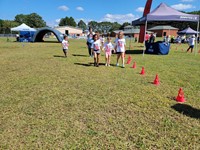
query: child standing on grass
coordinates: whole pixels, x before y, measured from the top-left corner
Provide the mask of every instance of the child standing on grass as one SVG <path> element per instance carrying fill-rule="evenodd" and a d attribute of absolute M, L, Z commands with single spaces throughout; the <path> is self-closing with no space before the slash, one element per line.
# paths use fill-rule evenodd
<path fill-rule="evenodd" d="M 62 43 L 63 52 L 65 56 L 66 57 L 67 57 L 67 53 L 69 44 L 68 43 L 68 39 L 67 35 L 64 35 Z"/>
<path fill-rule="evenodd" d="M 110 60 L 112 52 L 112 51 L 114 48 L 111 42 L 111 38 L 109 37 L 107 37 L 107 41 L 104 45 L 103 49 L 105 52 L 105 62 L 106 60 L 105 66 L 110 66 Z"/>
<path fill-rule="evenodd" d="M 124 57 L 126 48 L 125 45 L 126 47 L 126 42 L 123 35 L 123 32 L 120 31 L 118 35 L 118 40 L 117 38 L 115 49 L 117 53 L 117 61 L 116 66 L 119 66 L 119 60 L 120 56 L 122 60 L 122 68 L 125 68 L 124 61 Z"/>
<path fill-rule="evenodd" d="M 191 49 L 191 54 L 193 51 L 193 50 L 195 43 L 195 35 L 192 35 L 189 40 L 189 49 L 188 47 L 187 52 Z"/>
<path fill-rule="evenodd" d="M 99 61 L 101 46 L 101 42 L 97 34 L 96 33 L 93 37 L 94 42 L 93 42 L 91 47 L 94 57 L 94 66 L 99 67 Z"/>

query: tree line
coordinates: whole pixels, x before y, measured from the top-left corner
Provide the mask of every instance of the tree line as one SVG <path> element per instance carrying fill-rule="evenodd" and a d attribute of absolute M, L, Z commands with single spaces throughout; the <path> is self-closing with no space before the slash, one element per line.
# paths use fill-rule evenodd
<path fill-rule="evenodd" d="M 131 24 L 128 22 L 122 23 L 124 24 L 120 24 L 117 22 L 109 22 L 105 21 L 101 22 L 92 21 L 88 22 L 88 26 L 83 20 L 80 20 L 77 24 L 73 17 L 70 17 L 66 16 L 65 18 L 61 18 L 59 24 L 57 25 L 61 26 L 65 26 L 67 25 L 69 26 L 78 27 L 84 30 L 88 29 L 89 26 L 92 27 L 94 31 L 99 31 L 97 32 L 104 33 L 111 32 L 115 30 L 120 30 L 124 28 L 126 26 Z M 0 19 L 0 34 L 9 34 L 10 32 L 10 28 L 15 27 L 23 23 L 24 23 L 33 28 L 37 28 L 46 27 L 47 25 L 46 23 L 41 16 L 36 13 L 33 13 L 29 14 L 20 14 L 16 15 L 14 20 L 4 20 Z M 196 23 L 192 22 L 154 22 L 154 23 L 149 25 L 149 27 L 162 24 L 167 24 L 180 29 L 180 30 L 184 29 L 189 26 L 195 30 L 197 27 Z M 198 11 L 188 12 L 188 14 L 195 14 L 200 15 L 200 10 Z"/>

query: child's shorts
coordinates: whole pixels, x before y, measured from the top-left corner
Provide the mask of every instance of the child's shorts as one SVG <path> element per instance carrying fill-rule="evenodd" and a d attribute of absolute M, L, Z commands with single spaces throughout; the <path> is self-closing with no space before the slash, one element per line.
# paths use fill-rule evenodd
<path fill-rule="evenodd" d="M 64 52 L 67 52 L 68 49 L 63 49 Z"/>
<path fill-rule="evenodd" d="M 100 50 L 94 50 L 93 52 L 97 54 L 100 54 Z"/>
<path fill-rule="evenodd" d="M 194 48 L 194 45 L 190 45 L 190 48 Z"/>
<path fill-rule="evenodd" d="M 106 56 L 111 56 L 111 52 L 106 52 L 106 54 L 105 52 Z"/>

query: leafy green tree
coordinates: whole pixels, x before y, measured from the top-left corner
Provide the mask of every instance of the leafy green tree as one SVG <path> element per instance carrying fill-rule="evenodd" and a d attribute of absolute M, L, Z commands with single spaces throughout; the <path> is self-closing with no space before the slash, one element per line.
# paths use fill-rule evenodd
<path fill-rule="evenodd" d="M 15 20 L 14 21 L 18 22 L 20 24 L 24 23 L 31 27 L 36 28 L 44 27 L 46 26 L 46 22 L 43 20 L 41 16 L 36 13 L 32 13 L 27 15 L 21 14 L 19 14 L 15 16 Z"/>
<path fill-rule="evenodd" d="M 77 26 L 75 21 L 73 17 L 70 17 L 68 23 L 70 26 L 76 27 Z"/>
<path fill-rule="evenodd" d="M 80 20 L 78 23 L 78 27 L 83 29 L 84 30 L 88 29 L 87 28 L 87 26 L 83 20 Z"/>
<path fill-rule="evenodd" d="M 43 20 L 41 16 L 40 16 L 36 13 L 32 13 L 28 15 L 27 16 L 27 25 L 29 25 L 31 27 L 36 28 L 45 27 L 46 26 L 46 22 Z"/>
<path fill-rule="evenodd" d="M 61 18 L 60 23 L 59 21 L 59 26 L 67 26 L 65 25 L 76 27 L 76 23 L 73 17 L 64 17 L 66 18 Z"/>
<path fill-rule="evenodd" d="M 119 28 L 120 30 L 124 29 L 125 26 L 132 25 L 128 22 L 124 22 L 126 23 L 123 23 L 121 27 Z"/>
<path fill-rule="evenodd" d="M 88 26 L 92 28 L 94 30 L 92 31 L 97 31 L 98 29 L 98 22 L 94 21 L 90 21 L 88 24 Z"/>
<path fill-rule="evenodd" d="M 29 15 L 19 14 L 15 16 L 15 20 L 13 20 L 19 23 L 20 24 L 28 22 L 27 21 L 27 16 Z"/>

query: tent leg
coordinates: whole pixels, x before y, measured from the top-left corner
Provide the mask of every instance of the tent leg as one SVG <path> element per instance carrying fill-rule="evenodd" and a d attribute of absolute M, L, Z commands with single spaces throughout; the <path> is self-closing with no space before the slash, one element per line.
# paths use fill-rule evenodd
<path fill-rule="evenodd" d="M 199 27 L 199 22 L 198 20 L 197 27 L 197 36 L 196 41 L 195 52 L 195 56 L 198 52 L 198 43 L 197 39 L 199 35 L 199 29 L 198 31 Z"/>
<path fill-rule="evenodd" d="M 145 42 L 145 37 L 147 29 L 147 20 L 145 23 L 145 30 L 144 35 L 143 46 L 144 44 L 143 51 L 143 57 L 145 52 L 146 47 Z"/>

